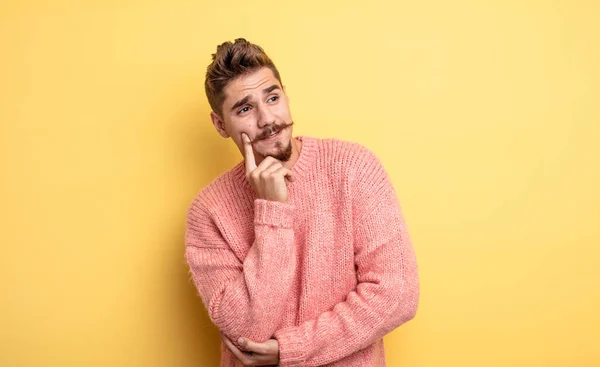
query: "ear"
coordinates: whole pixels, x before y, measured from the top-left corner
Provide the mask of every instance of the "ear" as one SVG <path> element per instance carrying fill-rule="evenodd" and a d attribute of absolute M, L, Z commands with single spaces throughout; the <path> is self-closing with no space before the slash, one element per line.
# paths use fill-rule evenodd
<path fill-rule="evenodd" d="M 214 126 L 220 135 L 225 138 L 229 138 L 230 136 L 226 130 L 225 129 L 225 125 L 223 120 L 218 114 L 213 111 L 211 111 L 210 116 Z"/>

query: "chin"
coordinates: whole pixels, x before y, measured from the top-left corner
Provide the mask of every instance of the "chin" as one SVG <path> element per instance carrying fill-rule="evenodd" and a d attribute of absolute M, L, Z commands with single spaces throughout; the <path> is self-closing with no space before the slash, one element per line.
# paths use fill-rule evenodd
<path fill-rule="evenodd" d="M 276 145 L 275 149 L 273 149 L 277 151 L 270 153 L 268 153 L 264 156 L 270 156 L 274 158 L 283 162 L 287 162 L 291 158 L 292 152 L 292 147 L 291 136 L 287 142 L 288 143 L 284 143 L 278 142 Z"/>

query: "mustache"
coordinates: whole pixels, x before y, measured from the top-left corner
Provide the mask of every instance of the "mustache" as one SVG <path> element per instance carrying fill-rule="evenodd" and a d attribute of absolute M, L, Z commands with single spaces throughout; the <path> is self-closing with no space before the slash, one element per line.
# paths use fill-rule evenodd
<path fill-rule="evenodd" d="M 266 138 L 273 134 L 293 125 L 295 123 L 292 121 L 288 124 L 276 124 L 268 125 L 254 140 L 254 141 L 258 141 Z"/>

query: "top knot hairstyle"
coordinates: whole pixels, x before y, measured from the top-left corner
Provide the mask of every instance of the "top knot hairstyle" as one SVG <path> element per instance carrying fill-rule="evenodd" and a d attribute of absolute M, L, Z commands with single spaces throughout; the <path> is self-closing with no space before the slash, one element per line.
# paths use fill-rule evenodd
<path fill-rule="evenodd" d="M 207 68 L 205 83 L 205 91 L 210 105 L 213 111 L 223 117 L 222 109 L 225 98 L 224 89 L 229 82 L 240 76 L 251 73 L 263 67 L 269 67 L 281 85 L 282 84 L 280 76 L 278 71 L 274 64 L 261 47 L 248 41 L 243 38 L 238 38 L 232 43 L 228 41 L 223 43 L 217 47 L 216 53 L 212 54 L 212 62 Z"/>

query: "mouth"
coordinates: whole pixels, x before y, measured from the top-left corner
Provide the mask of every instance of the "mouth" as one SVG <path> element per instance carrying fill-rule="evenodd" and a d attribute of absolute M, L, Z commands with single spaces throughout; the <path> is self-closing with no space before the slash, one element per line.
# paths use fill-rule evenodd
<path fill-rule="evenodd" d="M 260 140 L 264 141 L 272 141 L 276 139 L 280 134 L 282 130 L 280 130 L 273 133 L 273 134 L 263 139 Z"/>

